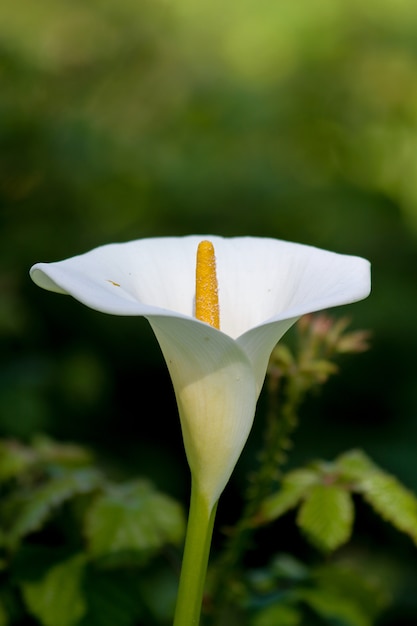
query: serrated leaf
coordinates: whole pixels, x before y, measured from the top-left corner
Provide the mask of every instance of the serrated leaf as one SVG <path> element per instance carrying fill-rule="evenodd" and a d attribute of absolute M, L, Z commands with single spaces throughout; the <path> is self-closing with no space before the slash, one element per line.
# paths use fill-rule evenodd
<path fill-rule="evenodd" d="M 86 515 L 85 528 L 90 553 L 95 557 L 113 554 L 122 551 L 154 551 L 167 543 L 180 544 L 185 532 L 185 520 L 181 506 L 171 498 L 156 491 L 148 482 L 137 482 L 114 487 L 107 493 L 96 498 Z"/>
<path fill-rule="evenodd" d="M 383 519 L 390 523 L 399 530 L 409 535 L 417 545 L 417 496 L 403 485 L 393 476 L 381 469 L 361 451 L 353 451 L 340 457 L 336 463 L 344 480 L 350 480 L 353 484 L 353 489 L 361 495 Z"/>
<path fill-rule="evenodd" d="M 316 471 L 308 469 L 299 469 L 288 473 L 283 479 L 280 490 L 276 493 L 271 495 L 262 502 L 259 512 L 255 519 L 255 523 L 265 523 L 277 519 L 291 509 L 297 506 L 301 500 L 305 497 L 313 485 L 317 484 L 318 480 L 318 475 Z"/>
<path fill-rule="evenodd" d="M 363 497 L 382 518 L 391 523 L 394 527 L 410 536 L 416 545 L 417 543 L 417 499 L 415 495 L 405 487 L 393 476 L 380 472 L 375 471 L 365 478 L 360 481 L 360 491 Z"/>
<path fill-rule="evenodd" d="M 17 505 L 14 515 L 15 519 L 13 524 L 5 538 L 5 542 L 10 546 L 14 546 L 22 538 L 30 533 L 40 529 L 49 517 L 54 509 L 75 495 L 91 492 L 101 484 L 102 479 L 100 473 L 94 470 L 78 470 L 50 480 L 50 481 L 28 494 L 23 503 Z"/>
<path fill-rule="evenodd" d="M 378 468 L 369 457 L 361 450 L 352 450 L 338 457 L 335 463 L 335 467 L 339 473 L 341 478 L 347 482 L 354 482 L 368 475 L 372 471 Z"/>
<path fill-rule="evenodd" d="M 354 517 L 354 509 L 352 499 L 349 493 L 342 488 L 335 485 L 326 485 L 320 484 L 312 487 L 308 496 L 300 508 L 297 517 L 297 523 L 310 542 L 316 547 L 325 552 L 333 551 L 348 541 L 351 535 Z"/>
<path fill-rule="evenodd" d="M 21 583 L 24 600 L 30 613 L 38 619 L 43 626 L 75 626 L 86 611 L 86 604 L 82 589 L 82 583 L 86 559 L 83 554 L 79 554 L 51 568 L 41 580 Z"/>

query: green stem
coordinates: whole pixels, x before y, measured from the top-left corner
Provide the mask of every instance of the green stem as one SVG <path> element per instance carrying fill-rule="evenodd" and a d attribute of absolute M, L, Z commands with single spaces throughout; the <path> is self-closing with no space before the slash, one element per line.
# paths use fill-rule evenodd
<path fill-rule="evenodd" d="M 211 506 L 193 481 L 191 492 L 191 499 L 182 566 L 173 626 L 198 626 L 200 619 L 204 588 L 212 535 L 217 503 Z"/>

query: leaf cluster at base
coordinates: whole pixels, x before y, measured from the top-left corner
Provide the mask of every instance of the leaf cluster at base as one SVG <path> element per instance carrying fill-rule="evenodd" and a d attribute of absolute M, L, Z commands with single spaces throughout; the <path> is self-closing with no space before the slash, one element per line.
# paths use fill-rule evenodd
<path fill-rule="evenodd" d="M 177 582 L 176 570 L 167 568 L 162 556 L 164 551 L 181 545 L 185 532 L 185 516 L 181 506 L 172 498 L 156 490 L 150 482 L 143 480 L 115 483 L 108 479 L 96 466 L 93 458 L 85 448 L 60 444 L 44 438 L 35 440 L 30 447 L 13 441 L 0 441 L 0 626 L 13 626 L 30 614 L 43 626 L 134 626 L 140 620 L 150 625 L 170 622 L 174 610 Z"/>

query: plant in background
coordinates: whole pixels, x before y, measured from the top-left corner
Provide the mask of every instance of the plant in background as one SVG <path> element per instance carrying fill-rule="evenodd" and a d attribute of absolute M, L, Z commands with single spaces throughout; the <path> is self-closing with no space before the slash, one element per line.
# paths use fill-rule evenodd
<path fill-rule="evenodd" d="M 104 246 L 83 255 L 52 264 L 39 263 L 31 268 L 31 276 L 38 285 L 50 290 L 69 294 L 93 309 L 119 315 L 143 315 L 149 320 L 164 354 L 173 383 L 178 405 L 185 448 L 192 475 L 191 501 L 180 584 L 174 622 L 175 626 L 193 626 L 199 622 L 212 531 L 218 499 L 228 481 L 249 434 L 272 350 L 282 336 L 303 314 L 365 298 L 370 292 L 369 262 L 360 258 L 337 254 L 308 246 L 264 238 L 231 238 L 191 236 L 182 238 L 157 238 Z"/>
<path fill-rule="evenodd" d="M 185 517 L 181 505 L 172 498 L 158 491 L 149 481 L 141 479 L 118 483 L 109 479 L 89 450 L 77 445 L 57 443 L 46 437 L 37 437 L 28 445 L 8 440 L 0 440 L 0 625 L 5 626 L 32 623 L 28 615 L 33 616 L 41 626 L 132 626 L 138 622 L 153 625 L 166 622 L 171 616 L 175 599 L 175 574 L 166 569 L 162 555 L 182 543 L 185 531 Z"/>

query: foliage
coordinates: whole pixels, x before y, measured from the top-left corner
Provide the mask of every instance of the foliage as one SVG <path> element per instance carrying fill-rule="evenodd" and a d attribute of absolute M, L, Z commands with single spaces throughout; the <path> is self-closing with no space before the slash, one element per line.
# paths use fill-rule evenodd
<path fill-rule="evenodd" d="M 159 557 L 167 546 L 180 546 L 186 529 L 182 507 L 173 499 L 159 492 L 148 482 L 139 480 L 122 483 L 112 483 L 97 466 L 87 449 L 78 446 L 61 444 L 42 438 L 28 445 L 6 440 L 1 441 L 2 454 L 0 458 L 1 492 L 0 521 L 4 587 L 15 600 L 17 615 L 25 610 L 36 618 L 42 626 L 72 626 L 86 624 L 102 626 L 115 622 L 128 626 L 135 624 L 139 616 L 149 611 L 148 623 L 161 614 L 161 608 L 148 607 L 145 593 L 141 601 L 141 576 L 152 576 L 157 590 L 160 584 L 171 587 L 171 596 L 175 595 L 176 577 L 161 579 Z M 14 624 L 13 616 L 5 612 L 4 625 Z"/>
<path fill-rule="evenodd" d="M 352 494 L 360 494 L 374 509 L 380 516 L 401 531 L 408 534 L 417 546 L 417 497 L 394 477 L 388 474 L 372 462 L 362 451 L 355 450 L 344 454 L 332 463 L 317 462 L 305 469 L 294 470 L 283 477 L 281 490 L 265 499 L 257 516 L 257 523 L 266 523 L 278 518 L 292 508 L 300 506 L 297 523 L 312 543 L 324 551 L 332 551 L 341 546 L 350 539 L 354 520 Z"/>
<path fill-rule="evenodd" d="M 371 626 L 380 611 L 386 607 L 389 600 L 387 592 L 366 573 L 359 571 L 355 565 L 338 562 L 324 564 L 317 567 L 308 568 L 287 554 L 278 554 L 267 570 L 250 572 L 253 591 L 257 600 L 258 610 L 254 611 L 250 626 L 263 626 L 274 624 L 286 626 L 303 626 L 308 618 L 310 624 L 331 624 L 338 623 L 348 626 Z"/>

